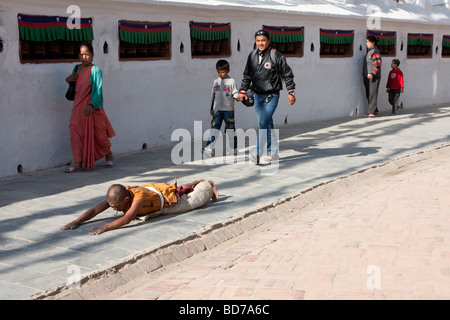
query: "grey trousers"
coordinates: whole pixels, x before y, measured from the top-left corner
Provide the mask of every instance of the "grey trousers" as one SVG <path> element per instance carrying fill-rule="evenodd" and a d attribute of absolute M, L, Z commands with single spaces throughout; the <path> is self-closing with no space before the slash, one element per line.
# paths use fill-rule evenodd
<path fill-rule="evenodd" d="M 364 78 L 364 83 L 366 92 L 366 96 L 368 101 L 369 106 L 368 107 L 368 113 L 371 114 L 378 112 L 377 103 L 378 95 L 378 91 L 380 83 L 380 76 L 378 76 L 371 79 Z"/>

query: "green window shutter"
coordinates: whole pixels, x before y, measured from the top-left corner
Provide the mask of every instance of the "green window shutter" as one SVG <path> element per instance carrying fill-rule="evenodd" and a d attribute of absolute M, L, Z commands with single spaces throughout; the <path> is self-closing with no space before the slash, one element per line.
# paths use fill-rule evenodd
<path fill-rule="evenodd" d="M 154 44 L 171 41 L 171 29 L 172 31 L 171 23 L 167 23 L 159 24 L 153 23 L 139 22 L 119 21 L 119 34 L 120 40 L 126 42 L 136 44 Z"/>
<path fill-rule="evenodd" d="M 414 45 L 431 46 L 433 42 L 433 35 L 431 34 L 408 34 L 408 45 Z"/>
<path fill-rule="evenodd" d="M 396 32 L 387 32 L 371 31 L 367 31 L 367 36 L 372 35 L 378 38 L 378 45 L 395 45 L 396 43 Z"/>
<path fill-rule="evenodd" d="M 222 40 L 231 38 L 231 27 L 230 23 L 224 24 L 211 24 L 197 23 L 190 21 L 190 33 L 191 37 L 196 39 L 203 40 L 211 41 L 218 40 Z"/>
<path fill-rule="evenodd" d="M 349 44 L 354 42 L 354 31 L 350 31 L 330 30 L 320 29 L 320 41 L 324 43 L 331 44 Z"/>
<path fill-rule="evenodd" d="M 443 46 L 446 47 L 450 48 L 450 36 L 448 35 L 444 35 L 443 38 Z"/>
<path fill-rule="evenodd" d="M 79 24 L 79 28 L 70 29 L 67 23 L 69 19 L 65 17 L 29 16 L 25 15 L 18 15 L 19 32 L 22 40 L 45 42 L 61 40 L 70 41 L 90 41 L 94 39 L 91 19 L 80 19 Z"/>
<path fill-rule="evenodd" d="M 270 35 L 271 41 L 279 43 L 290 43 L 303 42 L 304 40 L 304 29 L 303 27 L 299 28 L 281 27 L 275 27 L 263 26 L 263 30 L 267 31 Z"/>

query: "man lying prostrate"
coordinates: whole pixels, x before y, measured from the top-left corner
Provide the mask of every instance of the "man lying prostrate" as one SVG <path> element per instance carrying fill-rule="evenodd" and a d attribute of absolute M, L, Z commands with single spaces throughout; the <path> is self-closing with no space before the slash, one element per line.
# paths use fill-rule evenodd
<path fill-rule="evenodd" d="M 96 228 L 90 231 L 89 234 L 96 235 L 112 230 L 116 229 L 128 224 L 137 217 L 152 218 L 161 215 L 187 212 L 203 206 L 210 200 L 217 201 L 219 197 L 216 186 L 213 181 L 206 181 L 203 179 L 177 187 L 176 183 L 169 185 L 164 183 L 148 184 L 141 186 L 133 187 L 116 184 L 109 187 L 106 199 L 93 208 L 86 211 L 80 217 L 66 225 L 62 226 L 60 230 L 75 229 L 81 224 L 93 218 L 110 207 L 117 211 L 124 212 L 125 215 L 109 223 Z"/>

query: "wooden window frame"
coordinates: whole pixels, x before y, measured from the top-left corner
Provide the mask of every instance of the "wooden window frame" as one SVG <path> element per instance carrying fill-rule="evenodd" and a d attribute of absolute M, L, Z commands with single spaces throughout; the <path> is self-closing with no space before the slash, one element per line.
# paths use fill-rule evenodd
<path fill-rule="evenodd" d="M 434 34 L 433 37 L 432 41 L 430 45 L 417 44 L 413 45 L 409 43 L 407 45 L 407 59 L 429 59 L 433 58 L 433 46 Z M 408 33 L 408 41 L 409 39 L 410 33 L 409 35 Z"/>
<path fill-rule="evenodd" d="M 352 32 L 353 39 L 351 43 L 334 44 L 330 43 L 324 42 L 320 38 L 320 58 L 350 58 L 354 56 L 354 31 L 344 30 L 325 30 L 330 31 L 338 33 L 339 32 Z M 321 37 L 322 35 L 322 28 L 321 30 Z"/>
<path fill-rule="evenodd" d="M 442 50 L 442 54 L 441 54 L 443 58 L 450 58 L 450 47 L 444 47 L 443 45 Z"/>
<path fill-rule="evenodd" d="M 19 55 L 21 64 L 31 64 L 54 63 L 72 63 L 80 61 L 79 52 L 80 45 L 85 42 L 92 43 L 92 41 L 67 41 L 61 40 L 45 42 L 29 41 L 20 39 L 19 46 Z"/>
<path fill-rule="evenodd" d="M 21 64 L 34 64 L 67 63 L 72 63 L 80 61 L 79 54 L 79 48 L 82 43 L 92 43 L 92 40 L 74 41 L 65 40 L 61 39 L 49 41 L 43 41 L 23 40 L 19 34 L 19 59 Z M 58 18 L 58 17 L 41 15 L 25 15 L 19 14 L 18 17 L 20 20 L 24 17 L 33 18 Z M 84 21 L 89 21 L 88 24 L 91 24 L 92 18 L 80 18 Z M 59 17 L 62 18 L 67 19 L 64 17 Z"/>
<path fill-rule="evenodd" d="M 381 31 L 367 30 L 367 35 L 373 35 L 379 38 L 380 39 L 377 45 L 377 47 L 383 57 L 395 57 L 397 52 L 397 44 L 396 46 L 397 40 L 397 32 L 395 31 Z M 384 40 L 382 36 L 390 36 L 387 34 L 394 34 L 395 32 L 395 43 L 393 44 L 382 44 L 380 43 Z"/>
<path fill-rule="evenodd" d="M 190 39 L 191 41 L 191 59 L 200 59 L 225 58 L 230 57 L 232 52 L 231 47 L 231 37 L 218 40 L 204 40 L 193 37 L 191 33 Z M 197 24 L 215 26 L 227 25 L 223 23 L 201 22 L 194 22 Z"/>
<path fill-rule="evenodd" d="M 196 59 L 217 58 L 223 58 L 231 56 L 231 39 L 215 40 L 203 40 L 191 38 L 191 52 L 192 58 Z M 203 52 L 203 54 L 199 54 Z"/>
<path fill-rule="evenodd" d="M 396 45 L 377 45 L 378 48 L 380 52 L 383 57 L 395 57 L 396 55 Z"/>
<path fill-rule="evenodd" d="M 442 45 L 441 56 L 443 58 L 450 58 L 450 47 L 444 45 L 444 41 L 447 40 L 446 42 L 448 43 L 450 41 L 444 38 L 446 38 L 450 39 L 450 35 L 446 35 L 444 36 L 443 37 Z"/>
<path fill-rule="evenodd" d="M 330 44 L 322 42 L 320 44 L 320 58 L 349 58 L 353 57 L 354 53 L 354 43 L 344 44 Z"/>
<path fill-rule="evenodd" d="M 285 57 L 298 58 L 302 58 L 304 55 L 304 41 L 298 42 L 283 43 L 275 42 L 271 41 L 271 46 L 281 52 Z"/>
<path fill-rule="evenodd" d="M 139 44 L 123 41 L 119 34 L 119 44 L 118 49 L 119 61 L 150 61 L 171 60 L 172 56 L 172 39 L 169 41 L 150 44 Z M 162 26 L 167 24 L 171 25 L 171 22 L 159 22 L 139 21 L 135 21 L 121 20 L 118 22 L 130 23 L 140 25 Z"/>
<path fill-rule="evenodd" d="M 407 59 L 431 59 L 433 56 L 433 48 L 431 44 L 431 46 L 413 45 L 408 45 L 407 52 Z"/>
<path fill-rule="evenodd" d="M 262 29 L 270 33 L 271 41 L 271 47 L 276 49 L 286 57 L 291 58 L 302 58 L 304 55 L 304 40 L 300 41 L 284 42 L 277 42 L 276 37 L 273 33 L 277 31 L 281 33 L 288 32 L 292 30 L 297 30 L 305 28 L 303 27 L 299 27 L 277 26 L 266 26 L 264 25 Z"/>

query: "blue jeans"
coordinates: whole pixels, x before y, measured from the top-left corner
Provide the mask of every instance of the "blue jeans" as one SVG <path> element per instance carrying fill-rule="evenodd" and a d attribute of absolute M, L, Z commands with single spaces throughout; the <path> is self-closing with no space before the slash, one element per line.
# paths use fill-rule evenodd
<path fill-rule="evenodd" d="M 233 143 L 233 148 L 237 150 L 237 138 L 235 134 L 235 120 L 234 111 L 225 111 L 215 110 L 213 113 L 213 118 L 211 122 L 211 131 L 210 142 L 209 140 L 206 146 L 213 148 L 216 137 L 221 128 L 222 122 L 225 122 L 225 134 L 228 130 L 232 131 Z"/>
<path fill-rule="evenodd" d="M 273 115 L 277 107 L 279 99 L 279 93 L 267 94 L 260 94 L 254 93 L 254 108 L 256 113 L 260 131 L 258 133 L 258 137 L 257 144 L 255 152 L 259 155 L 262 155 L 262 150 L 267 141 L 267 154 L 278 154 L 278 143 L 276 135 L 273 131 L 274 127 L 273 120 Z"/>

